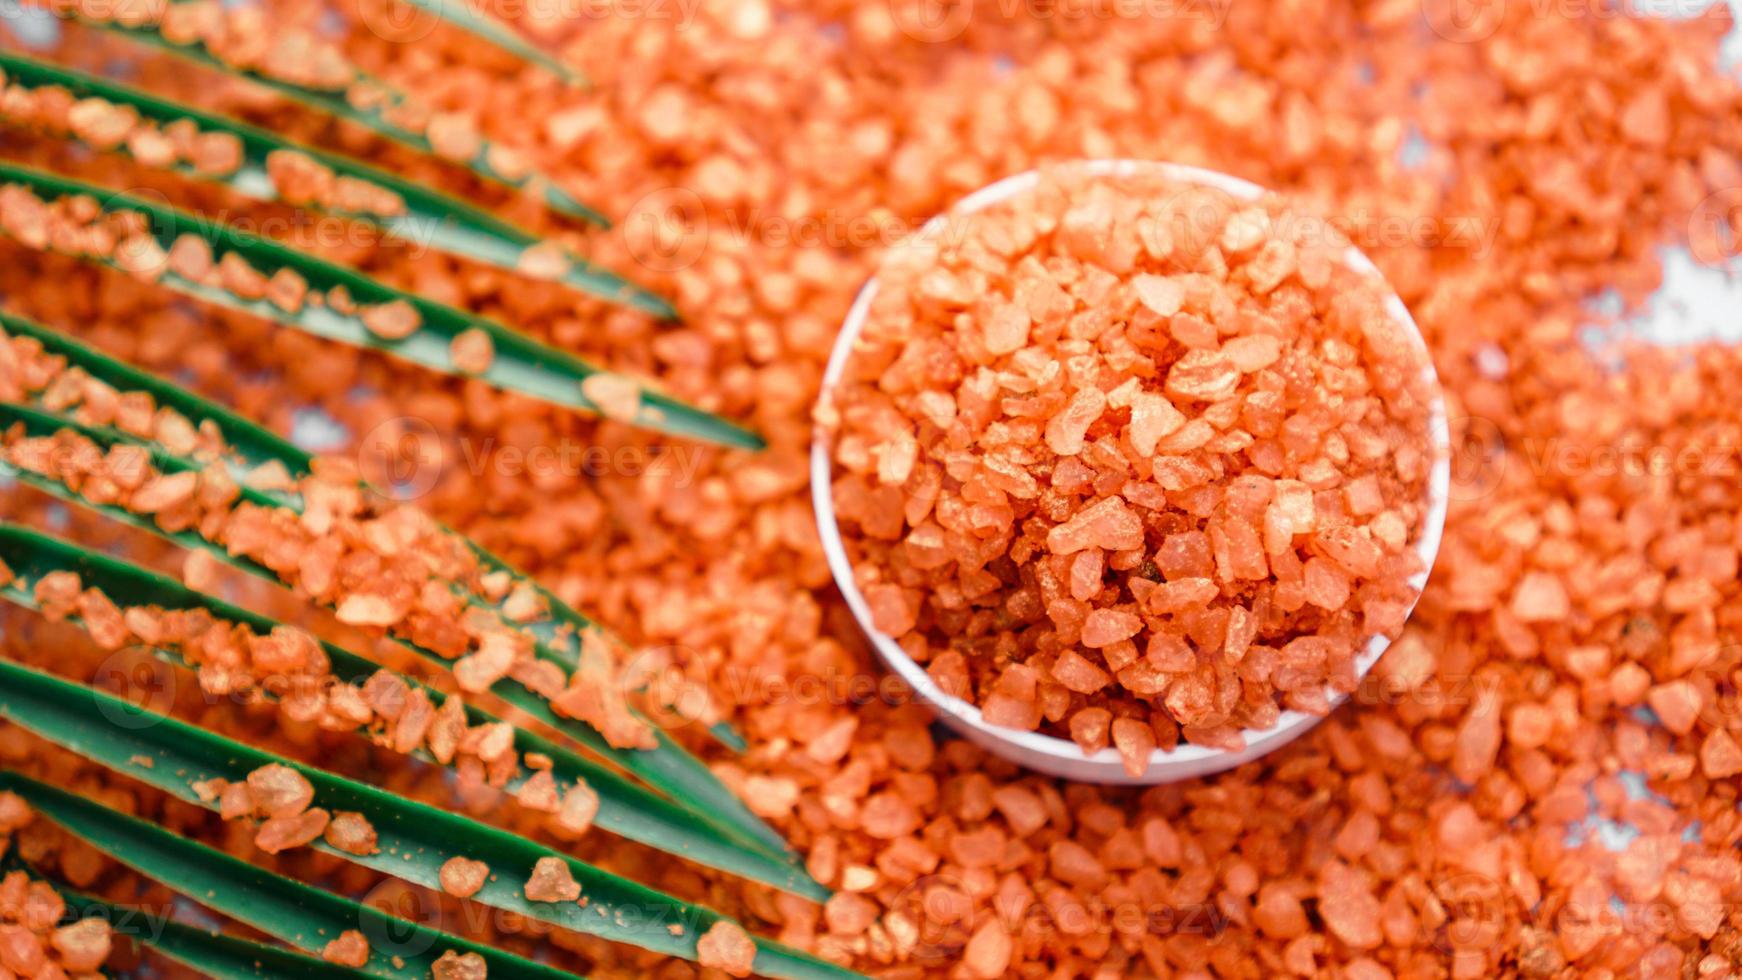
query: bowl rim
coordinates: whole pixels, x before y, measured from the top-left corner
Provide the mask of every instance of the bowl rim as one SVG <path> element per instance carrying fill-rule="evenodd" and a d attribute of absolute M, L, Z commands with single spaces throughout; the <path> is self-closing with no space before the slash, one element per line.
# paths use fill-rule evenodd
<path fill-rule="evenodd" d="M 1019 764 L 1054 775 L 1085 781 L 1131 785 L 1152 785 L 1222 771 L 1268 753 L 1299 736 L 1326 717 L 1291 709 L 1283 711 L 1271 729 L 1242 729 L 1245 749 L 1224 749 L 1181 742 L 1171 749 L 1155 749 L 1142 776 L 1129 776 L 1116 749 L 1110 746 L 1087 754 L 1071 739 L 989 724 L 977 706 L 943 690 L 894 640 L 874 627 L 868 603 L 856 584 L 837 522 L 832 497 L 832 440 L 820 421 L 814 426 L 810 457 L 810 480 L 814 515 L 831 575 L 858 623 L 883 662 L 954 727 L 988 749 Z M 1377 278 L 1387 286 L 1386 310 L 1413 340 L 1422 358 L 1423 376 L 1434 393 L 1427 427 L 1436 452 L 1427 483 L 1429 502 L 1414 546 L 1423 568 L 1409 579 L 1416 592 L 1405 615 L 1413 614 L 1438 555 L 1449 500 L 1450 439 L 1443 393 L 1426 342 L 1408 309 L 1368 257 L 1351 243 L 1343 252 L 1344 265 Z M 951 218 L 978 211 L 1035 188 L 1044 175 L 1075 169 L 1092 178 L 1154 174 L 1179 182 L 1219 188 L 1242 200 L 1256 200 L 1268 193 L 1263 187 L 1224 173 L 1171 162 L 1125 159 L 1101 159 L 1056 163 L 1001 179 L 968 195 L 921 227 L 915 238 L 939 232 Z M 819 412 L 827 405 L 864 328 L 879 283 L 874 273 L 859 290 L 835 341 L 818 393 Z M 1357 687 L 1392 642 L 1383 634 L 1371 637 L 1356 659 Z M 1349 697 L 1326 686 L 1332 711 Z"/>

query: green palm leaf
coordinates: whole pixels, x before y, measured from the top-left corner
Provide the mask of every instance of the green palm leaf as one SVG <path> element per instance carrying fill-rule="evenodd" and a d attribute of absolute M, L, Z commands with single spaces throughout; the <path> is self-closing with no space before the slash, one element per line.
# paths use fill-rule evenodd
<path fill-rule="evenodd" d="M 532 980 L 572 980 L 572 974 L 456 936 L 388 915 L 375 908 L 333 895 L 175 834 L 149 822 L 107 808 L 21 774 L 0 769 L 0 789 L 16 793 L 42 815 L 119 862 L 231 918 L 247 924 L 290 945 L 317 953 L 347 929 L 361 930 L 374 948 L 363 974 L 405 980 L 426 980 L 436 959 L 446 950 L 476 953 L 487 961 L 489 977 L 514 977 Z M 2 660 L 0 666 L 9 671 L 23 670 Z M 89 712 L 89 689 L 81 689 Z M 75 701 L 70 706 L 74 718 L 80 706 Z"/>
<path fill-rule="evenodd" d="M 265 277 L 287 270 L 300 276 L 311 290 L 327 293 L 343 288 L 360 305 L 404 304 L 417 312 L 421 326 L 404 339 L 387 340 L 368 330 L 360 316 L 341 313 L 329 303 L 317 306 L 307 302 L 293 312 L 265 298 L 248 300 L 226 289 L 184 277 L 168 268 L 156 282 L 185 295 L 267 319 L 314 335 L 382 352 L 442 373 L 460 374 L 449 351 L 453 338 L 471 329 L 489 335 L 496 355 L 488 369 L 477 377 L 502 389 L 523 393 L 564 407 L 599 412 L 602 408 L 583 391 L 583 381 L 601 373 L 597 367 L 495 322 L 382 284 L 363 274 L 256 235 L 208 221 L 193 214 L 97 186 L 10 164 L 0 164 L 0 184 L 16 184 L 49 201 L 78 196 L 93 199 L 106 214 L 132 212 L 149 220 L 151 235 L 166 252 L 183 235 L 195 236 L 207 243 L 215 258 L 234 253 Z M 738 448 L 762 448 L 762 440 L 749 430 L 642 386 L 633 422 L 646 428 Z M 121 270 L 114 258 L 78 257 Z"/>
<path fill-rule="evenodd" d="M 308 473 L 313 456 L 292 443 L 246 417 L 159 376 L 133 366 L 54 329 L 16 315 L 0 312 L 0 332 L 33 339 L 49 353 L 65 358 L 69 366 L 76 367 L 120 392 L 138 391 L 150 394 L 155 404 L 174 410 L 197 427 L 207 423 L 217 426 L 240 469 L 248 470 L 274 460 L 282 464 L 294 476 Z M 105 426 L 102 430 L 116 439 L 126 439 L 146 444 L 119 429 Z M 37 404 L 38 411 L 48 411 Z"/>
<path fill-rule="evenodd" d="M 281 980 L 287 976 L 311 980 L 348 980 L 371 975 L 367 969 L 353 969 L 281 948 L 204 930 L 166 919 L 156 924 L 156 936 L 130 935 L 164 956 L 215 980 Z M 68 905 L 86 915 L 101 916 L 112 922 L 133 910 L 108 904 L 62 890 Z"/>
<path fill-rule="evenodd" d="M 404 203 L 404 213 L 391 216 L 337 209 L 323 209 L 328 213 L 378 227 L 402 240 L 516 272 L 527 250 L 540 244 L 538 237 L 466 202 L 344 156 L 319 150 L 230 118 L 162 98 L 113 81 L 10 52 L 0 51 L 0 69 L 10 83 L 30 88 L 59 87 L 77 98 L 95 98 L 134 109 L 142 118 L 164 125 L 188 119 L 203 133 L 224 133 L 234 136 L 242 146 L 242 165 L 227 175 L 208 174 L 181 163 L 172 168 L 184 176 L 224 187 L 249 198 L 265 201 L 282 200 L 267 167 L 274 153 L 295 153 L 311 158 L 335 173 L 390 191 Z M 667 301 L 612 274 L 571 258 L 569 270 L 558 281 L 582 291 L 668 319 L 677 314 Z"/>
<path fill-rule="evenodd" d="M 156 25 L 126 26 L 117 23 L 78 18 L 80 22 L 134 40 L 214 71 L 261 85 L 309 108 L 364 127 L 423 154 L 435 154 L 427 135 L 392 121 L 386 108 L 352 106 L 343 92 L 329 91 L 280 79 L 226 63 L 198 42 L 182 44 L 165 37 Z M 542 186 L 542 201 L 553 210 L 570 217 L 609 227 L 607 219 L 559 188 L 550 177 L 535 173 L 522 176 L 507 175 L 490 162 L 491 145 L 484 140 L 473 158 L 462 165 L 480 179 L 515 189 Z M 402 105 L 408 98 L 377 78 L 358 72 L 352 82 L 384 93 L 391 104 Z"/>
<path fill-rule="evenodd" d="M 531 43 L 511 28 L 494 18 L 476 11 L 464 0 L 402 0 L 409 5 L 432 14 L 526 61 L 537 64 L 571 83 L 585 84 L 585 78 L 580 72 Z"/>
<path fill-rule="evenodd" d="M 0 311 L 0 332 L 33 338 L 46 349 L 120 392 L 144 391 L 159 405 L 172 408 L 196 426 L 214 425 L 235 457 L 231 462 L 246 471 L 270 462 L 279 462 L 294 479 L 309 474 L 312 455 L 243 416 L 174 383 L 131 366 L 48 327 Z M 575 636 L 598 626 L 536 580 L 467 538 L 466 545 L 488 571 L 506 573 L 515 583 L 528 585 L 541 599 L 553 618 L 522 624 L 534 636 L 549 658 L 571 670 L 579 663 L 572 639 L 559 629 L 566 624 Z M 747 746 L 742 736 L 724 721 L 708 726 L 709 735 L 736 752 L 743 752 Z M 742 825 L 753 830 L 758 837 L 784 849 L 779 837 L 746 812 L 737 814 Z M 155 445 L 147 440 L 113 427 L 101 430 L 112 438 L 140 445 Z M 286 506 L 300 507 L 300 500 L 293 494 L 275 492 L 268 494 Z M 468 604 L 499 608 L 500 604 L 469 592 L 464 595 Z M 38 410 L 67 417 L 36 404 Z"/>
<path fill-rule="evenodd" d="M 122 699 L 6 661 L 0 663 L 0 715 L 48 740 L 196 806 L 215 809 L 218 801 L 204 802 L 190 784 L 208 779 L 245 780 L 249 772 L 273 764 L 294 768 L 315 787 L 315 804 L 331 811 L 358 812 L 374 826 L 380 850 L 372 855 L 352 855 L 318 840 L 309 846 L 423 887 L 440 889 L 439 869 L 450 858 L 462 856 L 487 863 L 494 873 L 472 900 L 560 927 L 694 961 L 700 935 L 725 917 L 635 883 L 493 826 L 260 750 L 166 716 L 138 710 Z M 757 938 L 756 973 L 779 978 L 843 978 L 857 974 L 770 941 Z M 530 901 L 521 890 L 540 860 L 558 860 L 580 885 L 584 903 Z"/>
<path fill-rule="evenodd" d="M 690 805 L 724 833 L 743 841 L 755 841 L 786 853 L 784 840 L 756 816 L 699 761 L 656 726 L 651 729 L 659 744 L 651 750 L 616 749 L 588 724 L 557 714 L 543 697 L 508 677 L 492 686 L 491 692 L 571 740 Z M 148 531 L 184 548 L 203 551 L 219 561 L 274 583 L 280 583 L 276 573 L 250 559 L 234 555 L 192 531 L 166 532 L 152 518 L 116 506 L 93 504 L 60 481 L 0 460 L 0 471 L 69 503 L 89 508 L 126 525 Z M 0 428 L 20 424 L 31 436 L 48 437 L 63 429 L 79 433 L 105 449 L 124 441 L 111 429 L 98 429 L 18 404 L 0 402 Z M 159 472 L 182 472 L 198 469 L 197 463 L 167 454 L 153 444 L 146 445 Z M 450 662 L 434 652 L 395 637 L 388 639 L 425 661 L 445 668 Z M 263 506 L 279 506 L 280 501 L 244 485 L 239 488 L 244 499 Z M 534 648 L 538 656 L 566 667 L 564 662 L 541 643 Z"/>
<path fill-rule="evenodd" d="M 366 970 L 351 969 L 280 947 L 193 927 L 170 919 L 166 915 L 131 906 L 106 902 L 39 875 L 12 856 L 0 862 L 0 871 L 22 871 L 54 888 L 64 901 L 71 919 L 95 918 L 110 925 L 114 933 L 151 948 L 169 958 L 217 980 L 272 980 L 289 976 L 313 978 L 317 980 L 352 980 L 370 975 Z"/>
<path fill-rule="evenodd" d="M 196 427 L 215 426 L 222 437 L 234 469 L 244 472 L 274 461 L 283 466 L 294 480 L 310 474 L 313 456 L 277 434 L 234 411 L 163 378 L 120 361 L 61 332 L 21 317 L 0 312 L 0 333 L 32 338 L 49 353 L 65 358 L 69 366 L 76 367 L 120 392 L 140 391 L 151 395 L 155 404 L 173 409 Z M 516 582 L 533 587 L 558 621 L 567 623 L 577 632 L 599 628 L 587 617 L 572 608 L 544 586 L 468 539 L 467 546 L 488 570 L 505 572 Z M 160 444 L 112 426 L 93 428 L 108 440 L 150 447 L 169 457 Z M 550 645 L 563 647 L 564 658 L 572 667 L 574 651 L 556 637 L 552 624 L 542 621 L 529 625 L 533 628 L 543 627 L 540 639 Z M 300 495 L 287 491 L 269 491 L 267 496 L 284 506 L 301 509 Z M 70 415 L 47 408 L 39 400 L 29 408 L 75 422 Z M 187 467 L 197 467 L 198 461 L 176 456 Z M 487 599 L 467 594 L 475 604 L 489 604 Z"/>
<path fill-rule="evenodd" d="M 562 787 L 583 778 L 600 798 L 596 826 L 660 850 L 821 902 L 831 893 L 764 845 L 727 840 L 707 820 L 684 805 L 650 793 L 608 769 L 532 732 L 516 728 L 514 745 L 517 754 L 542 753 L 552 760 L 551 774 Z M 156 606 L 168 609 L 204 609 L 220 620 L 247 625 L 262 636 L 281 624 L 121 560 L 33 530 L 0 522 L 0 556 L 16 578 L 0 589 L 0 597 L 26 608 L 40 608 L 32 588 L 43 576 L 56 571 L 76 572 L 84 586 L 96 588 L 120 606 Z M 322 642 L 334 675 L 340 682 L 359 686 L 382 667 L 345 649 Z M 468 705 L 466 722 L 473 727 L 501 720 L 485 711 Z M 420 688 L 438 708 L 446 696 L 401 674 L 408 687 Z M 176 651 L 152 648 L 159 658 L 183 667 L 191 667 Z M 515 793 L 533 773 L 523 766 L 504 788 Z M 420 750 L 423 760 L 440 764 Z"/>

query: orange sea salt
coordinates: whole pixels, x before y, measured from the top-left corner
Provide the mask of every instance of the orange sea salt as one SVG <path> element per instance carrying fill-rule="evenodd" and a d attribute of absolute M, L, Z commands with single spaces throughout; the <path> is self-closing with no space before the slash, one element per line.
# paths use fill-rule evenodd
<path fill-rule="evenodd" d="M 714 924 L 698 939 L 698 961 L 701 966 L 718 969 L 734 977 L 749 977 L 757 949 L 749 936 L 739 925 L 722 919 Z"/>
<path fill-rule="evenodd" d="M 313 787 L 301 773 L 285 765 L 274 763 L 249 772 L 246 782 L 256 809 L 265 817 L 294 817 L 309 808 L 314 796 Z"/>
<path fill-rule="evenodd" d="M 617 626 L 690 648 L 699 673 L 803 680 L 874 672 L 821 566 L 792 455 L 809 437 L 808 413 L 832 331 L 888 235 L 801 248 L 738 233 L 746 213 L 776 230 L 876 215 L 908 227 L 987 181 L 1048 159 L 1110 155 L 1197 161 L 1304 194 L 1348 220 L 1430 335 L 1448 395 L 1469 419 L 1467 463 L 1433 584 L 1407 630 L 1348 707 L 1290 747 L 1238 772 L 1143 793 L 1038 780 L 957 741 L 903 764 L 884 754 L 890 732 L 926 732 L 927 713 L 911 705 L 715 691 L 761 752 L 709 761 L 800 784 L 801 804 L 776 824 L 832 883 L 855 863 L 879 867 L 878 926 L 850 936 L 830 931 L 816 905 L 590 837 L 598 856 L 675 892 L 695 886 L 759 931 L 877 975 L 959 977 L 987 922 L 1014 923 L 1007 974 L 1410 977 L 1731 974 L 1739 954 L 1736 777 L 1707 779 L 1698 753 L 1733 740 L 1736 650 L 1721 639 L 1735 614 L 1734 480 L 1718 472 L 1567 471 L 1544 446 L 1610 453 L 1631 442 L 1722 462 L 1742 361 L 1720 344 L 1592 359 L 1578 336 L 1599 292 L 1637 302 L 1663 279 L 1662 253 L 1688 232 L 1700 257 L 1733 256 L 1741 99 L 1716 58 L 1734 18 L 1721 6 L 1673 20 L 1575 5 L 1492 5 L 1472 24 L 1443 3 L 1373 5 L 1189 5 L 1163 17 L 1118 4 L 1081 19 L 1064 7 L 978 4 L 971 19 L 940 25 L 906 2 L 700 5 L 684 31 L 654 31 L 638 16 L 521 23 L 584 64 L 598 89 L 570 94 L 464 39 L 393 45 L 353 25 L 346 54 L 411 91 L 438 91 L 544 168 L 576 178 L 623 228 L 651 187 L 692 188 L 707 196 L 713 234 L 697 261 L 647 281 L 678 300 L 686 320 L 658 328 L 583 300 L 548 303 L 501 278 L 370 256 L 370 266 L 585 351 L 758 427 L 774 445 L 767 454 L 719 453 L 681 487 L 615 476 L 552 493 L 533 474 L 475 473 L 424 500 L 448 523 L 492 542 Z M 7 244 L 0 274 L 11 306 L 240 406 L 284 432 L 298 407 L 316 402 L 358 432 L 408 412 L 428 413 L 487 438 L 555 431 L 618 446 L 619 435 L 541 406 L 430 383 L 428 375 L 205 307 L 197 316 L 153 286 Z M 291 113 L 70 24 L 57 58 L 125 61 L 145 85 L 319 141 L 332 135 L 317 114 Z M 60 785 L 103 792 L 166 824 L 180 821 L 175 806 L 8 730 L 9 758 Z M 1383 944 L 1351 948 L 1327 927 L 1319 902 L 1347 900 L 1329 861 L 1369 873 Z M 610 943 L 573 948 L 560 932 L 539 942 L 539 955 L 577 974 L 686 969 Z M 31 858 L 131 885 L 130 872 L 40 828 L 17 838 Z M 863 799 L 894 787 L 922 814 L 914 833 L 888 842 L 856 829 Z M 1642 721 L 1650 689 L 1681 678 L 1699 688 L 1701 711 L 1686 735 Z M 1514 588 L 1533 570 L 1561 579 L 1571 615 L 1523 622 L 1510 611 Z M 18 157 L 126 188 L 138 169 L 20 140 Z M 957 863 L 949 840 L 990 827 L 1019 838 L 991 873 Z M 1064 838 L 1106 855 L 1104 885 L 1055 879 L 1049 845 Z M 221 698 L 201 719 L 291 747 L 300 729 L 257 725 Z M 50 666 L 84 680 L 108 656 L 70 633 Z M 1479 816 L 1469 849 L 1449 853 L 1432 835 L 1455 803 Z M 526 943 L 526 931 L 484 915 L 443 918 L 482 942 Z M 1513 708 L 1542 705 L 1551 734 L 1513 743 Z M 1643 819 L 1646 830 L 1621 852 L 1582 828 Z M 452 785 L 394 770 L 409 794 L 458 806 Z M 283 0 L 269 19 L 314 24 L 331 6 Z M 674 93 L 697 113 L 674 147 L 666 115 Z M 22 521 L 62 520 L 23 492 L 6 498 Z M 42 657 L 26 628 L 5 630 L 9 657 Z M 465 956 L 446 954 L 436 976 L 476 980 Z M 464 177 L 428 173 L 454 194 L 477 191 Z M 208 825 L 184 830 L 245 851 Z M 1200 343 L 1205 325 L 1185 320 L 1179 334 Z M 140 560 L 174 557 L 130 542 Z M 1651 799 L 1619 775 L 1643 773 Z"/>
<path fill-rule="evenodd" d="M 456 369 L 467 374 L 482 374 L 488 370 L 494 359 L 494 345 L 488 333 L 479 328 L 471 328 L 455 336 L 450 344 L 450 357 Z"/>
<path fill-rule="evenodd" d="M 1416 594 L 1408 579 L 1421 568 L 1408 543 L 1423 520 L 1433 449 L 1427 423 L 1435 395 L 1418 341 L 1386 309 L 1383 282 L 1343 267 L 1338 240 L 1276 196 L 1253 202 L 1159 176 L 1092 177 L 1064 167 L 1045 172 L 1037 188 L 969 216 L 952 216 L 945 234 L 891 255 L 843 381 L 833 392 L 837 514 L 875 623 L 940 680 L 961 686 L 992 723 L 1068 735 L 1090 751 L 1112 741 L 1134 774 L 1143 771 L 1151 748 L 1184 741 L 1235 747 L 1243 729 L 1269 727 L 1283 707 L 1325 714 L 1330 693 L 1354 690 L 1356 657 L 1371 636 L 1396 635 Z"/>
<path fill-rule="evenodd" d="M 321 953 L 322 959 L 335 964 L 355 968 L 362 968 L 368 963 L 370 956 L 370 948 L 367 938 L 360 930 L 346 930 L 338 937 L 326 944 Z"/>
<path fill-rule="evenodd" d="M 268 854 L 276 854 L 282 851 L 306 845 L 321 837 L 329 822 L 330 816 L 325 809 L 313 808 L 294 815 L 271 817 L 261 822 L 254 839 L 255 845 Z"/>
<path fill-rule="evenodd" d="M 432 966 L 432 980 L 487 980 L 487 963 L 480 954 L 472 952 L 462 953 L 452 950 L 447 950 L 442 953 Z"/>
<path fill-rule="evenodd" d="M 449 894 L 461 898 L 468 898 L 475 894 L 486 882 L 489 876 L 489 867 L 485 863 L 460 856 L 455 856 L 442 864 L 439 875 L 442 889 Z"/>
<path fill-rule="evenodd" d="M 362 323 L 372 334 L 387 340 L 402 340 L 416 332 L 422 324 L 421 314 L 406 300 L 393 300 L 386 303 L 364 308 L 361 313 Z"/>
<path fill-rule="evenodd" d="M 109 957 L 112 947 L 112 927 L 109 922 L 95 918 L 83 918 L 55 929 L 50 936 L 50 943 L 58 955 L 60 967 L 71 974 L 98 970 Z"/>
<path fill-rule="evenodd" d="M 325 839 L 334 848 L 347 853 L 361 856 L 374 854 L 378 851 L 376 831 L 366 818 L 356 812 L 342 811 L 333 815 L 324 832 Z"/>
<path fill-rule="evenodd" d="M 524 885 L 524 894 L 528 900 L 538 902 L 572 902 L 581 897 L 581 886 L 575 880 L 568 864 L 560 858 L 552 856 L 538 858 L 531 875 Z"/>

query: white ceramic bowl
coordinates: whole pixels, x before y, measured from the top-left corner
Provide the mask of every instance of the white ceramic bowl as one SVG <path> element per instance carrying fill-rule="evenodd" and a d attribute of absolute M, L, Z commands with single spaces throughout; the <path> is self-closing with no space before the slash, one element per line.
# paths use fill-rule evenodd
<path fill-rule="evenodd" d="M 1051 776 L 1103 784 L 1142 785 L 1163 783 L 1211 774 L 1248 762 L 1287 744 L 1319 722 L 1320 716 L 1292 710 L 1282 712 L 1274 728 L 1245 730 L 1245 749 L 1234 751 L 1182 743 L 1171 750 L 1157 750 L 1142 776 L 1129 776 L 1117 752 L 1109 747 L 1087 755 L 1071 740 L 988 724 L 977 707 L 940 689 L 931 676 L 888 636 L 874 629 L 869 606 L 858 588 L 840 534 L 833 506 L 831 444 L 820 426 L 811 449 L 811 487 L 816 518 L 831 573 L 860 625 L 889 669 L 901 677 L 956 732 L 1003 758 Z M 1394 292 L 1386 300 L 1389 311 L 1423 349 L 1424 374 L 1436 393 L 1430 417 L 1430 432 L 1437 453 L 1428 484 L 1430 503 L 1422 526 L 1416 530 L 1416 547 L 1423 569 L 1411 581 L 1418 597 L 1437 555 L 1447 507 L 1450 467 L 1447 419 L 1433 367 L 1416 323 Z M 1089 175 L 1117 177 L 1153 173 L 1179 183 L 1192 183 L 1220 189 L 1240 199 L 1255 200 L 1265 193 L 1261 187 L 1225 174 L 1177 164 L 1134 160 L 1095 160 L 1073 165 Z M 874 276 L 860 291 L 835 342 L 823 381 L 824 397 L 839 380 L 866 321 L 878 284 Z M 919 235 L 940 232 L 947 218 L 976 211 L 1033 189 L 1042 175 L 1030 170 L 984 187 L 926 225 Z M 1357 676 L 1363 678 L 1391 642 L 1387 637 L 1375 636 L 1356 660 Z M 1365 255 L 1351 245 L 1344 253 L 1345 264 L 1358 271 L 1380 275 Z M 1346 696 L 1331 691 L 1333 705 Z"/>

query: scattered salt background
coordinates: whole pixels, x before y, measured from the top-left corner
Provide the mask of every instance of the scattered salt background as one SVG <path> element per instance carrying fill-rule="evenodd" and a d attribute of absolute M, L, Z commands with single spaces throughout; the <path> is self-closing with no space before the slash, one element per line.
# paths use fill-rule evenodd
<path fill-rule="evenodd" d="M 1594 331 L 1618 322 L 1636 336 L 1663 345 L 1679 345 L 1714 339 L 1729 343 L 1742 342 L 1742 267 L 1716 268 L 1698 262 L 1684 246 L 1660 249 L 1664 284 L 1640 311 L 1624 312 L 1614 295 L 1598 296 L 1591 305 Z M 51 47 L 60 38 L 60 24 L 46 11 L 22 8 L 15 0 L 0 0 L 0 22 L 21 47 L 39 49 Z M 343 427 L 324 413 L 312 409 L 298 416 L 293 439 L 307 449 L 325 449 L 344 439 Z M 1690 18 L 1708 10 L 1716 0 L 1635 0 L 1633 7 L 1642 13 L 1674 19 Z M 1637 829 L 1593 818 L 1581 832 L 1594 835 L 1611 850 L 1622 850 Z M 1742 29 L 1736 29 L 1725 39 L 1720 52 L 1720 65 L 1731 74 L 1742 77 Z M 1485 375 L 1502 375 L 1507 367 L 1503 354 L 1496 348 L 1481 369 Z M 1405 147 L 1406 163 L 1426 149 L 1413 132 Z M 1631 795 L 1650 795 L 1636 774 L 1625 774 Z M 51 512 L 50 525 L 57 528 L 66 525 L 66 510 L 57 506 Z M 1735 21 L 1742 22 L 1742 0 L 1726 0 Z M 12 481 L 0 481 L 1 490 Z"/>
<path fill-rule="evenodd" d="M 16 0 L 0 0 L 0 22 L 4 23 L 12 36 L 20 44 L 28 48 L 48 48 L 57 42 L 61 32 L 57 18 L 46 10 L 21 7 Z"/>
<path fill-rule="evenodd" d="M 1663 345 L 1676 345 L 1711 340 L 1733 343 L 1742 342 L 1742 266 L 1733 259 L 1727 268 L 1712 267 L 1698 262 L 1686 247 L 1661 248 L 1660 255 L 1663 266 L 1663 284 L 1645 308 L 1623 321 L 1638 336 Z"/>
<path fill-rule="evenodd" d="M 1724 268 L 1699 262 L 1685 245 L 1663 246 L 1658 251 L 1663 273 L 1662 285 L 1639 311 L 1625 312 L 1618 295 L 1605 292 L 1591 302 L 1592 313 L 1606 324 L 1619 323 L 1631 336 L 1667 347 L 1714 340 L 1730 343 L 1742 342 L 1742 265 L 1733 246 L 1728 253 L 1733 257 Z M 1568 830 L 1567 845 L 1574 846 L 1593 838 L 1609 852 L 1623 852 L 1640 832 L 1637 827 L 1603 818 L 1593 804 L 1591 816 Z M 1735 25 L 1721 46 L 1720 63 L 1730 73 L 1742 77 L 1742 0 L 1727 0 Z M 1645 14 L 1683 20 L 1708 10 L 1714 3 L 1683 0 L 1636 0 L 1634 8 Z M 1668 801 L 1647 788 L 1645 774 L 1630 770 L 1619 773 L 1630 799 L 1650 799 L 1668 806 Z M 1595 324 L 1589 336 L 1595 346 L 1608 331 Z M 1643 706 L 1636 711 L 1640 720 L 1655 723 L 1657 718 Z M 1684 838 L 1697 837 L 1701 825 L 1696 821 L 1684 831 Z M 1623 903 L 1619 895 L 1611 895 L 1610 904 L 1619 913 Z"/>
<path fill-rule="evenodd" d="M 1715 268 L 1698 262 L 1685 246 L 1661 248 L 1659 255 L 1663 266 L 1663 284 L 1645 308 L 1624 321 L 1636 336 L 1667 346 L 1717 339 L 1728 343 L 1742 342 L 1742 265 L 1734 257 L 1727 268 Z M 1701 14 L 1715 5 L 1715 0 L 1634 0 L 1633 7 L 1646 15 L 1684 20 Z M 1742 78 L 1742 0 L 1726 0 L 1735 26 L 1722 44 L 1719 64 L 1732 74 Z"/>

